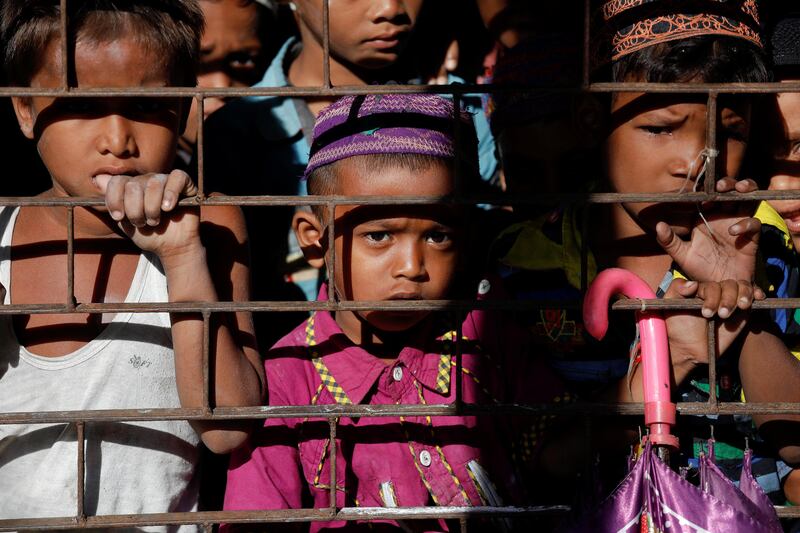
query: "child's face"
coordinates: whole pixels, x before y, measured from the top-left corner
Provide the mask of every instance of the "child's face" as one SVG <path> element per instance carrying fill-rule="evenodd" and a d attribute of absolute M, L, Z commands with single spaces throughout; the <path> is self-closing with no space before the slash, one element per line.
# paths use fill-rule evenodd
<path fill-rule="evenodd" d="M 262 44 L 258 34 L 259 22 L 258 6 L 254 3 L 245 5 L 239 0 L 200 1 L 206 23 L 200 45 L 200 64 L 197 78 L 198 86 L 210 88 L 247 87 L 259 81 L 264 71 L 265 61 L 262 51 Z M 184 138 L 191 143 L 196 142 L 197 128 L 196 103 L 193 99 Z M 204 100 L 204 119 L 224 105 L 225 99 L 217 97 L 209 97 Z"/>
<path fill-rule="evenodd" d="M 55 193 L 62 196 L 102 196 L 93 178 L 99 175 L 137 175 L 171 170 L 181 121 L 181 101 L 176 98 L 29 97 L 13 99 L 19 123 L 24 135 L 37 141 L 37 148 L 52 177 Z M 169 85 L 169 70 L 155 53 L 146 53 L 132 38 L 123 37 L 118 40 L 100 43 L 78 43 L 75 50 L 75 75 L 79 87 L 117 88 L 122 87 L 163 87 Z M 47 48 L 41 68 L 32 78 L 31 87 L 52 88 L 61 86 L 60 43 L 54 40 Z"/>
<path fill-rule="evenodd" d="M 369 69 L 383 68 L 393 64 L 398 58 L 407 41 L 421 7 L 423 0 L 331 0 L 329 5 L 330 43 L 332 54 L 357 67 Z M 297 15 L 313 34 L 318 43 L 322 43 L 322 0 L 294 0 L 297 7 Z"/>
<path fill-rule="evenodd" d="M 440 204 L 413 206 L 337 206 L 335 223 L 336 239 L 335 287 L 341 299 L 353 301 L 370 301 L 442 299 L 447 297 L 456 274 L 461 236 L 457 208 Z M 445 165 L 435 165 L 418 172 L 392 167 L 368 174 L 356 165 L 351 165 L 345 160 L 339 165 L 338 195 L 374 195 L 388 197 L 402 195 L 443 196 L 454 193 L 452 172 Z M 429 311 L 363 311 L 357 316 L 379 330 L 389 332 L 405 331 L 420 322 Z M 342 313 L 336 317 L 348 334 L 347 328 L 360 329 L 359 320 L 352 313 Z M 360 333 L 355 331 L 355 337 L 360 338 Z"/>
<path fill-rule="evenodd" d="M 782 93 L 777 95 L 775 100 L 777 116 L 772 126 L 778 134 L 774 144 L 773 156 L 773 170 L 768 189 L 777 190 L 800 190 L 800 93 Z M 786 222 L 788 228 L 793 235 L 800 235 L 800 200 L 787 200 L 785 201 L 770 201 L 774 208 L 779 212 Z"/>
<path fill-rule="evenodd" d="M 706 96 L 629 93 L 618 93 L 612 105 L 611 130 L 605 147 L 606 170 L 611 190 L 622 193 L 673 193 L 692 190 L 697 176 L 703 166 L 701 152 L 706 144 Z M 737 176 L 745 154 L 746 141 L 749 135 L 749 105 L 742 100 L 734 103 L 719 101 L 719 107 L 717 147 L 720 153 L 716 160 L 718 177 Z M 657 204 L 653 203 L 625 203 L 623 207 L 632 220 L 644 231 L 653 231 L 660 220 L 670 224 L 677 234 L 688 236 L 698 217 L 698 207 L 692 203 Z"/>

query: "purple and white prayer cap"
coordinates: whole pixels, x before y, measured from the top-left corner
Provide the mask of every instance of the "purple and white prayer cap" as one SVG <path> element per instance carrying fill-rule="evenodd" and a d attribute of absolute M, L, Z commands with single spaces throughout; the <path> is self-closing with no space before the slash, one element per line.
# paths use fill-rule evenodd
<path fill-rule="evenodd" d="M 320 112 L 315 124 L 309 162 L 304 174 L 306 180 L 319 167 L 353 156 L 387 154 L 417 154 L 450 159 L 456 159 L 454 109 L 453 102 L 438 95 L 420 94 L 391 94 L 383 95 L 344 96 Z M 471 121 L 467 113 L 461 111 L 458 122 L 471 127 Z M 468 135 L 464 135 L 467 147 L 469 142 Z"/>

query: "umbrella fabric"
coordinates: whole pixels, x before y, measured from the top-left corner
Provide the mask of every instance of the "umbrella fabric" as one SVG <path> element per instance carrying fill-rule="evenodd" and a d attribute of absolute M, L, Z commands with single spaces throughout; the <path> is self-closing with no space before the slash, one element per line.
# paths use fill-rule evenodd
<path fill-rule="evenodd" d="M 747 484 L 748 495 L 741 493 L 716 467 L 710 457 L 706 458 L 704 479 L 709 492 L 700 489 L 684 479 L 657 458 L 650 444 L 647 444 L 642 455 L 629 474 L 598 510 L 583 518 L 579 523 L 567 530 L 576 533 L 602 532 L 621 533 L 704 533 L 709 532 L 744 533 L 778 533 L 781 529 L 771 505 L 750 474 L 749 478 L 754 484 L 748 482 L 745 470 L 749 471 L 748 457 L 742 474 Z"/>

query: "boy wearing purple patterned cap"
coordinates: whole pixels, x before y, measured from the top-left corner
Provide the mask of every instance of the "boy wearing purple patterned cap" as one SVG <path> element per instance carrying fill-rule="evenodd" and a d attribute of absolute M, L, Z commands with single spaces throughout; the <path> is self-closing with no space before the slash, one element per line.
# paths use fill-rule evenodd
<path fill-rule="evenodd" d="M 534 485 L 524 482 L 526 475 L 543 467 L 562 468 L 561 462 L 543 459 L 549 448 L 543 432 L 544 419 L 459 416 L 442 417 L 411 416 L 344 418 L 338 424 L 336 453 L 337 506 L 388 507 L 500 505 L 522 503 Z M 456 398 L 455 327 L 448 315 L 425 310 L 319 311 L 274 346 L 266 360 L 271 405 L 341 405 L 452 404 Z M 416 195 L 443 198 L 455 193 L 455 168 L 460 162 L 454 143 L 456 123 L 451 102 L 435 95 L 391 95 L 342 98 L 319 115 L 307 174 L 309 191 L 317 195 L 378 196 Z M 447 202 L 424 205 L 335 207 L 335 265 L 332 291 L 338 301 L 403 301 L 457 298 L 464 283 L 465 210 Z M 268 419 L 263 430 L 231 459 L 225 505 L 226 509 L 329 507 L 330 460 L 327 423 L 318 419 Z M 539 360 L 521 353 L 527 345 L 504 327 L 502 332 L 486 311 L 471 311 L 462 325 L 463 400 L 471 404 L 562 401 L 562 388 Z M 296 213 L 293 226 L 307 259 L 315 266 L 330 265 L 326 207 Z M 424 530 L 451 530 L 452 523 L 428 521 Z M 480 283 L 478 299 L 486 298 L 492 287 L 486 279 Z M 316 524 L 310 528 L 345 527 L 356 523 Z M 387 523 L 402 528 L 424 524 Z M 327 300 L 327 287 L 323 287 L 318 299 Z"/>

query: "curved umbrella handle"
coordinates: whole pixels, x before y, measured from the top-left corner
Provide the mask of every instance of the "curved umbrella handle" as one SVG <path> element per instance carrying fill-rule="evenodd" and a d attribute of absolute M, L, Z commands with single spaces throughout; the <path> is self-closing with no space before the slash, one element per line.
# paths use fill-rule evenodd
<path fill-rule="evenodd" d="M 678 439 L 669 432 L 676 419 L 676 405 L 670 401 L 670 362 L 668 338 L 664 318 L 657 313 L 636 311 L 636 317 L 639 325 L 641 341 L 643 385 L 645 409 L 645 423 L 650 429 L 650 441 L 656 445 L 664 445 L 678 448 Z M 584 299 L 583 310 L 584 325 L 589 333 L 598 340 L 604 337 L 608 328 L 608 305 L 612 296 L 621 293 L 630 298 L 652 299 L 656 297 L 651 288 L 638 276 L 624 269 L 612 268 L 601 272 L 590 286 Z"/>

